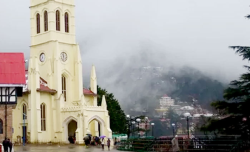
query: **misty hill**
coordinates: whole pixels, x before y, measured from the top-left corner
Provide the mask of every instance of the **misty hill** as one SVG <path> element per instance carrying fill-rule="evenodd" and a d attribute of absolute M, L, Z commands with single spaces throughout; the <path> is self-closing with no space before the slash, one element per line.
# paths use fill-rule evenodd
<path fill-rule="evenodd" d="M 214 100 L 222 99 L 224 87 L 227 87 L 218 81 L 208 77 L 203 74 L 199 71 L 195 69 L 188 67 L 184 67 L 179 70 L 175 70 L 174 68 L 169 68 L 145 66 L 140 68 L 129 70 L 125 70 L 122 75 L 127 76 L 129 75 L 129 77 L 124 77 L 116 81 L 116 87 L 120 88 L 126 96 L 121 96 L 121 93 L 118 98 L 121 102 L 122 106 L 129 114 L 133 111 L 137 111 L 149 113 L 153 114 L 155 108 L 159 107 L 159 98 L 166 94 L 172 97 L 177 101 L 185 101 L 188 103 L 192 104 L 196 103 L 208 108 L 210 107 L 210 102 Z"/>
<path fill-rule="evenodd" d="M 172 80 L 173 85 L 174 83 L 175 89 L 169 94 L 174 98 L 180 98 L 178 99 L 182 101 L 193 102 L 197 102 L 202 105 L 207 107 L 210 106 L 211 101 L 217 100 L 219 99 L 223 99 L 223 91 L 226 87 L 226 85 L 224 85 L 220 82 L 204 75 L 200 72 L 194 69 L 186 67 L 187 68 L 180 69 L 182 70 L 178 73 L 170 73 L 166 75 L 166 77 L 161 78 L 163 79 L 167 79 L 171 81 Z"/>

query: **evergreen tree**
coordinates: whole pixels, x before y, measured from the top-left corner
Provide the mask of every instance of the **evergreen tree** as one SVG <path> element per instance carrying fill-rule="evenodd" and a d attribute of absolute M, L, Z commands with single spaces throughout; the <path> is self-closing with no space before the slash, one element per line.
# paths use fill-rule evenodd
<path fill-rule="evenodd" d="M 250 109 L 249 111 L 250 103 L 250 66 L 244 66 L 247 70 L 247 72 L 241 75 L 239 79 L 240 80 L 235 80 L 231 82 L 229 87 L 225 90 L 224 91 L 224 100 L 220 101 L 216 101 L 211 104 L 218 112 L 219 116 L 215 119 L 210 120 L 206 125 L 207 126 L 200 128 L 203 130 L 213 131 L 217 130 L 221 133 L 230 134 L 240 134 L 247 135 L 250 127 Z M 247 60 L 250 61 L 250 47 L 244 46 L 231 46 L 230 48 L 234 49 L 239 55 L 243 57 L 243 60 Z M 250 15 L 246 17 L 250 18 Z"/>
<path fill-rule="evenodd" d="M 172 123 L 177 124 L 177 121 L 178 123 L 181 119 L 181 117 L 170 107 L 167 113 L 167 118 L 170 119 L 170 125 L 172 125 Z"/>
<path fill-rule="evenodd" d="M 126 117 L 123 110 L 121 108 L 119 103 L 117 99 L 115 99 L 113 94 L 112 93 L 108 93 L 107 90 L 103 89 L 98 86 L 97 85 L 98 102 L 98 106 L 101 106 L 102 98 L 103 95 L 105 95 L 107 104 L 107 108 L 109 112 L 110 120 L 110 127 L 113 132 L 118 133 L 126 133 Z"/>

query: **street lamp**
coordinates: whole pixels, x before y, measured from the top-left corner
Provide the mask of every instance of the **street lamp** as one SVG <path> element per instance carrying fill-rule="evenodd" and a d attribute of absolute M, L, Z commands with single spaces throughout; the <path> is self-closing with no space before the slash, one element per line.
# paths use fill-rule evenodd
<path fill-rule="evenodd" d="M 26 130 L 25 125 L 25 120 L 27 117 L 27 116 L 24 112 L 23 115 L 23 129 L 24 127 L 23 132 L 24 132 L 23 135 L 23 146 L 25 146 L 25 145 L 26 136 L 25 138 L 26 133 L 25 135 Z"/>
<path fill-rule="evenodd" d="M 134 129 L 135 131 L 134 126 L 136 122 L 134 121 L 132 121 L 132 136 L 134 136 Z"/>
<path fill-rule="evenodd" d="M 187 124 L 187 128 L 188 140 L 189 138 L 189 117 L 191 117 L 191 115 L 189 112 L 183 114 L 184 116 L 185 118 L 186 116 Z"/>
<path fill-rule="evenodd" d="M 147 127 L 148 121 L 148 117 L 145 117 L 145 126 L 146 136 L 147 138 Z"/>
<path fill-rule="evenodd" d="M 141 119 L 139 118 L 137 118 L 136 121 L 138 124 L 138 137 L 140 137 L 139 130 L 139 125 L 141 121 Z"/>
<path fill-rule="evenodd" d="M 172 123 L 173 133 L 173 138 L 175 134 L 174 128 L 175 130 L 175 123 Z"/>
<path fill-rule="evenodd" d="M 131 120 L 130 115 L 126 115 L 127 121 L 127 126 L 128 124 L 127 129 L 127 137 L 129 140 L 130 134 Z"/>
<path fill-rule="evenodd" d="M 152 129 L 152 137 L 153 135 L 153 128 L 155 124 L 153 123 L 151 123 Z"/>

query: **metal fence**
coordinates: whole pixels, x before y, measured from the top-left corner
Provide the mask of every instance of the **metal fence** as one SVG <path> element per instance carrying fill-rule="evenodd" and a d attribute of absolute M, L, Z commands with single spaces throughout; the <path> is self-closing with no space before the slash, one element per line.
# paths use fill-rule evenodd
<path fill-rule="evenodd" d="M 249 149 L 250 142 L 242 140 L 239 136 L 196 136 L 191 139 L 187 139 L 180 137 L 178 137 L 179 147 L 180 147 L 180 151 L 195 152 L 199 151 L 208 152 L 240 152 Z M 172 146 L 171 143 L 172 138 L 170 137 L 168 138 L 146 139 L 137 139 L 127 140 L 121 141 L 118 146 L 118 150 L 135 151 L 154 151 L 159 152 L 163 151 L 166 152 L 171 151 Z"/>

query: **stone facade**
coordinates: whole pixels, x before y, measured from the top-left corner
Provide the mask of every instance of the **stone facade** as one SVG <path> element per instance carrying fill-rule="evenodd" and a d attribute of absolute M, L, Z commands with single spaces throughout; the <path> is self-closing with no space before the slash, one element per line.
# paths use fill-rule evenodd
<path fill-rule="evenodd" d="M 13 132 L 12 127 L 13 129 L 12 124 L 12 109 L 16 108 L 15 107 L 15 105 L 7 105 L 7 138 L 13 139 L 12 138 L 12 130 Z M 0 133 L 0 142 L 2 142 L 4 140 L 5 136 L 5 105 L 0 105 L 0 119 L 1 119 L 3 123 L 2 122 L 2 127 L 3 131 L 1 135 Z"/>

